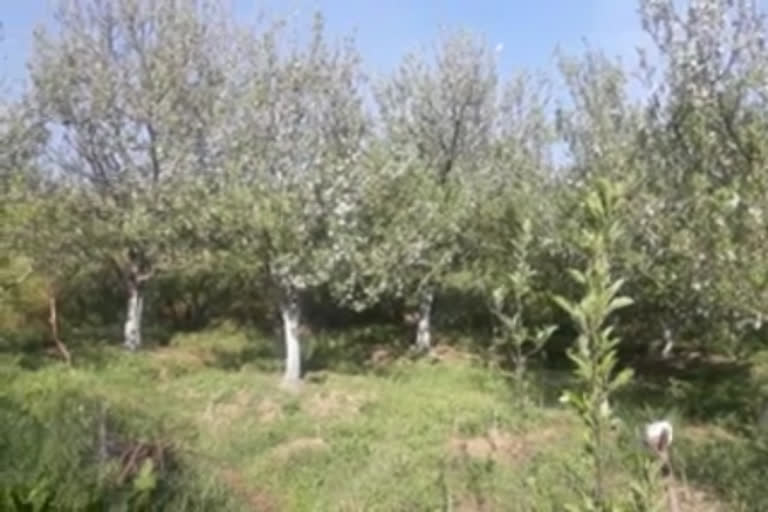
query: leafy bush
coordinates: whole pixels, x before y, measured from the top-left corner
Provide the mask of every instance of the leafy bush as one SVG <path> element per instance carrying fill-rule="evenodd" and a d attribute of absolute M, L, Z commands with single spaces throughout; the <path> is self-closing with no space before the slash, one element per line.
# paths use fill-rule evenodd
<path fill-rule="evenodd" d="M 149 417 L 146 411 L 114 399 L 99 389 L 98 383 L 79 373 L 57 368 L 52 368 L 29 375 L 9 375 L 11 384 L 3 389 L 0 398 L 0 495 L 5 510 L 209 510 L 222 505 L 224 497 L 214 485 L 203 477 L 205 466 L 185 453 L 182 434 L 168 431 L 168 419 Z"/>

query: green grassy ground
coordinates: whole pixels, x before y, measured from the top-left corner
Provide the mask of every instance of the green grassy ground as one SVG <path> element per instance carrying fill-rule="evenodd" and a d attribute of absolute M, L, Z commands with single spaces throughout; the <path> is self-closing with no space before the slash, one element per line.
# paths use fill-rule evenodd
<path fill-rule="evenodd" d="M 574 491 L 588 474 L 580 455 L 581 430 L 575 418 L 552 399 L 566 380 L 563 375 L 538 374 L 529 405 L 523 406 L 504 377 L 459 351 L 442 349 L 437 357 L 415 360 L 395 357 L 381 348 L 370 355 L 367 371 L 312 371 L 299 393 L 280 390 L 277 373 L 265 367 L 252 351 L 260 343 L 239 332 L 225 331 L 175 337 L 170 347 L 131 355 L 118 350 L 94 349 L 71 370 L 55 363 L 26 370 L 7 357 L 0 367 L 6 385 L 3 396 L 50 428 L 28 442 L 39 445 L 41 436 L 52 443 L 45 455 L 7 451 L 2 459 L 5 475 L 69 474 L 72 478 L 48 486 L 56 490 L 55 503 L 73 503 L 104 474 L 72 471 L 66 464 L 85 453 L 77 449 L 69 459 L 58 452 L 71 434 L 86 438 L 84 452 L 97 452 L 99 435 L 107 440 L 113 431 L 130 432 L 136 442 L 165 446 L 165 454 L 195 470 L 184 475 L 177 497 L 166 505 L 167 510 L 219 509 L 270 511 L 484 511 L 488 510 L 535 511 L 563 510 L 563 505 L 578 499 Z M 684 510 L 765 510 L 760 451 L 754 442 L 716 425 L 675 418 L 679 426 L 675 443 L 676 466 Z M 125 461 L 138 451 L 129 447 L 113 456 L 114 473 L 136 487 L 142 469 Z M 633 442 L 624 442 L 615 459 L 614 484 L 620 488 L 625 482 L 625 461 L 633 452 Z M 9 457 L 58 460 L 51 466 L 28 465 L 10 470 Z M 86 404 L 82 417 L 121 417 L 121 422 L 82 422 L 74 412 Z M 644 417 L 631 403 L 619 406 L 628 423 Z M 5 423 L 5 435 L 13 437 L 33 430 Z M 21 449 L 18 437 L 5 441 Z M 207 496 L 187 499 L 184 494 Z"/>

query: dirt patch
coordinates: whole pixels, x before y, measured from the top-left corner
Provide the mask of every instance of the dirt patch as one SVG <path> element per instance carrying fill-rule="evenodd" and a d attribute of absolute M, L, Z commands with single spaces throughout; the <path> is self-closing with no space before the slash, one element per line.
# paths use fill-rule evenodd
<path fill-rule="evenodd" d="M 677 484 L 674 488 L 680 508 L 680 512 L 725 512 L 726 508 L 710 494 L 703 490 L 688 486 Z"/>
<path fill-rule="evenodd" d="M 675 489 L 677 496 L 679 508 L 679 512 L 724 512 L 728 509 L 707 493 L 701 490 L 689 487 L 681 486 L 677 486 Z M 457 498 L 453 504 L 453 509 L 457 512 L 490 512 L 498 510 L 509 510 L 505 507 L 500 506 L 498 502 L 485 499 L 481 496 L 467 494 Z"/>
<path fill-rule="evenodd" d="M 473 361 L 477 359 L 473 354 L 467 352 L 448 345 L 435 345 L 429 354 L 430 360 L 434 362 L 444 362 L 448 363 L 467 362 Z"/>
<path fill-rule="evenodd" d="M 282 509 L 279 506 L 277 499 L 273 496 L 261 490 L 253 489 L 246 484 L 246 480 L 241 473 L 233 469 L 226 469 L 221 472 L 222 481 L 232 490 L 246 503 L 250 506 L 251 510 L 261 512 L 275 512 Z"/>
<path fill-rule="evenodd" d="M 379 368 L 388 366 L 396 361 L 397 357 L 392 348 L 384 345 L 377 345 L 372 348 L 369 358 L 366 365 L 371 368 Z"/>
<path fill-rule="evenodd" d="M 161 362 L 168 362 L 182 364 L 203 364 L 204 360 L 200 355 L 190 351 L 167 347 L 157 348 L 151 353 L 152 358 Z"/>
<path fill-rule="evenodd" d="M 322 452 L 329 449 L 328 445 L 322 438 L 316 437 L 310 438 L 298 438 L 281 444 L 275 447 L 272 451 L 272 455 L 282 460 L 285 460 L 297 454 L 307 452 Z"/>
<path fill-rule="evenodd" d="M 683 434 L 688 438 L 695 441 L 705 442 L 708 441 L 720 441 L 733 442 L 738 441 L 737 437 L 723 428 L 715 425 L 691 425 L 683 427 Z"/>
<path fill-rule="evenodd" d="M 229 401 L 217 403 L 211 402 L 206 409 L 203 417 L 208 424 L 215 428 L 226 426 L 245 415 L 251 408 L 253 400 L 253 394 L 244 389 L 237 392 Z"/>
<path fill-rule="evenodd" d="M 464 496 L 459 498 L 453 506 L 453 510 L 457 512 L 491 512 L 498 509 L 492 504 L 478 497 L 470 496 Z"/>
<path fill-rule="evenodd" d="M 270 423 L 278 420 L 283 417 L 283 411 L 281 405 L 269 399 L 265 399 L 260 402 L 256 408 L 257 417 L 261 423 Z"/>
<path fill-rule="evenodd" d="M 316 418 L 347 417 L 359 414 L 362 406 L 369 400 L 368 396 L 362 393 L 350 393 L 334 390 L 316 393 L 303 404 L 302 409 L 309 415 Z"/>
<path fill-rule="evenodd" d="M 518 463 L 531 457 L 537 452 L 540 446 L 558 438 L 562 433 L 562 429 L 554 427 L 550 427 L 523 434 L 513 434 L 494 428 L 489 430 L 487 435 L 469 438 L 452 438 L 449 442 L 449 448 L 455 456 L 466 456 L 478 459 L 492 459 L 497 462 L 512 463 Z"/>
<path fill-rule="evenodd" d="M 187 373 L 204 368 L 206 364 L 205 360 L 197 354 L 187 351 L 170 348 L 160 348 L 152 352 L 152 361 L 157 369 L 160 380 L 167 380 L 182 374 Z"/>

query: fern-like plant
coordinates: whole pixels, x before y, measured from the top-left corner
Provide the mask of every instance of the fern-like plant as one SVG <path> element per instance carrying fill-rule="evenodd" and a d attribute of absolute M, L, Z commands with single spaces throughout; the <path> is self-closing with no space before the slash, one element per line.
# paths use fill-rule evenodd
<path fill-rule="evenodd" d="M 618 294 L 624 280 L 613 278 L 611 270 L 611 250 L 623 234 L 618 214 L 622 201 L 622 188 L 605 180 L 597 180 L 593 189 L 589 191 L 584 202 L 586 225 L 577 239 L 587 258 L 585 270 L 570 269 L 570 275 L 584 290 L 582 298 L 576 302 L 557 295 L 554 300 L 570 317 L 579 332 L 575 345 L 567 353 L 575 365 L 575 374 L 581 385 L 579 389 L 566 391 L 560 400 L 573 408 L 587 429 L 584 451 L 593 469 L 591 492 L 584 495 L 584 505 L 570 509 L 605 512 L 616 510 L 606 490 L 607 459 L 611 449 L 608 443 L 608 433 L 615 419 L 610 404 L 610 395 L 631 380 L 632 372 L 628 369 L 617 372 L 617 346 L 619 342 L 608 319 L 612 313 L 631 304 L 633 300 Z"/>
<path fill-rule="evenodd" d="M 531 221 L 527 219 L 522 222 L 520 232 L 513 244 L 513 266 L 501 284 L 493 290 L 491 304 L 491 311 L 498 321 L 500 334 L 494 342 L 496 351 L 502 354 L 511 363 L 517 399 L 520 405 L 525 405 L 528 399 L 527 386 L 527 375 L 528 361 L 541 351 L 557 326 L 551 325 L 534 329 L 526 325 L 524 315 L 525 303 L 533 291 L 532 285 L 536 272 L 530 261 L 530 248 L 533 242 L 533 230 Z"/>

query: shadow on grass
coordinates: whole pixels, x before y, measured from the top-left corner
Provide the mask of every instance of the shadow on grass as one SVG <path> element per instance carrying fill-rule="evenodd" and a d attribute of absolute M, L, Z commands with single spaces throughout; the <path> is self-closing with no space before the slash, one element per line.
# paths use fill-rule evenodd
<path fill-rule="evenodd" d="M 682 439 L 678 447 L 679 471 L 690 482 L 700 488 L 709 489 L 734 507 L 729 510 L 760 511 L 768 510 L 768 488 L 765 484 L 765 469 L 768 465 L 768 446 L 764 437 L 759 435 L 750 439 L 722 435 L 701 439 Z"/>
<path fill-rule="evenodd" d="M 0 333 L 0 354 L 15 359 L 18 366 L 26 370 L 33 371 L 41 369 L 50 364 L 63 361 L 61 355 L 57 350 L 49 334 L 46 330 L 33 327 L 14 331 Z M 94 341 L 94 338 L 86 338 L 77 333 L 66 332 L 62 337 L 64 342 L 74 359 L 81 359 L 89 361 L 94 358 L 99 359 L 101 349 L 108 345 L 103 340 Z M 94 350 L 94 345 L 98 346 L 98 350 Z"/>
<path fill-rule="evenodd" d="M 174 367 L 189 365 L 189 369 L 207 367 L 230 371 L 238 371 L 247 365 L 266 371 L 273 371 L 281 364 L 279 340 L 272 339 L 260 331 L 232 326 L 216 327 L 196 332 L 181 332 L 174 334 L 166 329 L 149 327 L 144 332 L 142 347 L 137 351 L 137 355 L 156 356 Z M 129 354 L 121 345 L 121 330 L 119 326 L 70 328 L 61 336 L 71 354 L 74 366 L 95 369 L 104 369 L 122 359 L 122 354 Z M 28 330 L 0 335 L 0 356 L 24 370 L 35 371 L 60 362 L 62 358 L 44 330 Z M 141 365 L 144 360 L 139 358 L 136 363 Z"/>
<path fill-rule="evenodd" d="M 310 337 L 305 345 L 305 355 L 304 368 L 307 373 L 328 370 L 339 373 L 358 374 L 384 371 L 389 364 L 404 355 L 409 347 L 408 337 L 401 327 L 393 326 L 369 326 L 351 330 L 322 332 Z"/>
<path fill-rule="evenodd" d="M 631 368 L 634 372 L 634 377 L 630 384 L 616 394 L 617 401 L 633 408 L 650 408 L 658 410 L 674 410 L 688 420 L 727 423 L 733 426 L 753 424 L 759 412 L 764 393 L 768 388 L 768 351 L 762 364 L 755 358 L 737 359 L 691 351 L 677 353 L 666 359 L 632 351 L 620 354 L 620 366 Z M 545 404 L 555 405 L 563 389 L 572 384 L 573 363 L 569 361 L 564 350 L 549 351 L 546 360 L 538 364 L 544 369 L 532 370 L 532 379 Z"/>
<path fill-rule="evenodd" d="M 201 361 L 205 367 L 228 371 L 240 371 L 247 367 L 269 372 L 275 371 L 279 367 L 281 360 L 281 349 L 280 340 L 275 336 L 260 329 L 244 327 L 227 323 L 196 332 L 179 333 L 172 338 L 169 343 L 169 350 L 186 354 Z"/>
<path fill-rule="evenodd" d="M 261 371 L 271 372 L 277 370 L 281 363 L 278 349 L 270 343 L 265 343 L 264 338 L 252 337 L 252 343 L 237 350 L 232 350 L 224 348 L 213 347 L 211 351 L 211 358 L 206 361 L 206 366 L 227 371 L 239 371 L 245 367 L 251 367 Z"/>
<path fill-rule="evenodd" d="M 284 352 L 283 340 L 279 332 L 268 333 L 258 329 L 229 325 L 221 325 L 195 332 L 181 332 L 173 334 L 166 330 L 148 328 L 145 332 L 143 345 L 138 352 L 162 359 L 163 363 L 175 367 L 205 367 L 234 372 L 247 368 L 267 372 L 279 372 L 283 366 Z M 304 371 L 308 373 L 327 370 L 340 373 L 357 374 L 381 370 L 406 352 L 409 344 L 407 336 L 401 328 L 388 326 L 370 326 L 356 329 L 330 330 L 303 336 L 302 342 Z M 122 351 L 120 328 L 110 327 L 73 329 L 66 334 L 65 341 L 72 355 L 75 366 L 97 369 L 109 366 Z M 0 355 L 13 358 L 18 366 L 26 370 L 34 371 L 55 363 L 59 358 L 53 345 L 42 331 L 29 331 L 0 337 Z"/>
<path fill-rule="evenodd" d="M 696 354 L 682 354 L 677 357 L 664 360 L 646 358 L 642 360 L 635 360 L 631 366 L 635 371 L 635 378 L 632 384 L 619 394 L 619 400 L 639 406 L 645 405 L 661 409 L 673 407 L 689 420 L 710 422 L 717 421 L 736 425 L 753 424 L 760 405 L 761 383 L 755 378 L 752 362 L 713 356 L 703 356 Z"/>
<path fill-rule="evenodd" d="M 622 361 L 622 365 L 634 370 L 634 377 L 628 386 L 618 391 L 615 396 L 616 404 L 629 410 L 652 410 L 662 415 L 672 414 L 694 423 L 716 423 L 742 433 L 748 432 L 762 412 L 768 389 L 768 351 L 764 363 L 751 359 L 737 360 L 713 355 L 705 356 L 695 353 L 683 354 L 667 359 L 645 357 Z M 577 385 L 572 369 L 563 364 L 561 359 L 554 363 L 542 360 L 531 363 L 528 373 L 529 389 L 534 401 L 544 407 L 559 407 L 559 399 L 563 391 Z M 516 383 L 510 378 L 510 387 Z"/>

